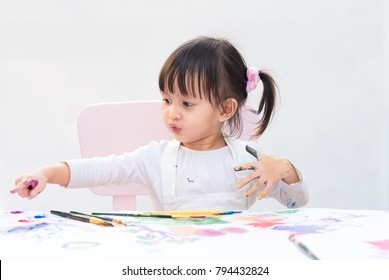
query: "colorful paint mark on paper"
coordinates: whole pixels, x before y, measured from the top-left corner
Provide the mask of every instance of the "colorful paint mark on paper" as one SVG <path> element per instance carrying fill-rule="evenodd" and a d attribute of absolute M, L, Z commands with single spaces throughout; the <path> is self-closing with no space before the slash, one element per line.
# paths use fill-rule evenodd
<path fill-rule="evenodd" d="M 323 232 L 326 230 L 327 226 L 325 225 L 278 225 L 271 228 L 274 230 L 288 231 L 288 232 L 296 234 L 300 234 L 317 233 Z"/>
<path fill-rule="evenodd" d="M 149 218 L 145 217 L 147 218 L 139 218 L 127 219 L 132 223 L 136 224 L 149 225 L 158 225 L 169 226 L 192 225 L 197 225 L 199 226 L 208 225 L 225 224 L 229 222 L 225 221 L 220 217 L 195 218 L 176 218 L 172 219 L 164 218 Z"/>
<path fill-rule="evenodd" d="M 224 228 L 220 229 L 221 232 L 226 233 L 245 233 L 249 230 L 243 229 L 245 228 L 233 227 L 226 227 L 228 228 Z"/>
<path fill-rule="evenodd" d="M 13 214 L 20 214 L 24 213 L 24 211 L 14 210 L 16 211 L 11 211 L 8 213 Z"/>
<path fill-rule="evenodd" d="M 31 223 L 35 221 L 33 220 L 21 219 L 19 220 L 18 221 L 18 222 L 23 223 Z"/>
<path fill-rule="evenodd" d="M 41 229 L 49 226 L 51 224 L 44 222 L 41 223 L 28 225 L 15 227 L 11 229 L 6 233 L 11 234 L 18 234 L 23 233 L 40 230 Z"/>
<path fill-rule="evenodd" d="M 294 214 L 300 211 L 299 209 L 288 209 L 290 210 L 275 211 L 275 213 L 284 215 L 285 214 Z"/>
<path fill-rule="evenodd" d="M 266 228 L 269 228 L 274 226 L 284 224 L 283 220 L 279 218 L 262 219 L 258 218 L 260 219 L 257 219 L 251 223 L 247 224 L 254 227 Z"/>
<path fill-rule="evenodd" d="M 381 250 L 388 250 L 389 252 L 389 239 L 384 239 L 386 240 L 372 241 L 365 241 L 368 243 L 372 245 Z"/>
<path fill-rule="evenodd" d="M 243 228 L 235 227 L 229 227 L 218 229 L 219 230 L 213 229 L 207 229 L 191 226 L 183 226 L 179 227 L 172 227 L 171 230 L 176 234 L 182 236 L 199 236 L 208 237 L 217 236 L 234 233 L 243 233 L 247 232 L 247 230 Z"/>
<path fill-rule="evenodd" d="M 39 219 L 46 218 L 46 215 L 44 214 L 40 214 L 42 215 L 36 215 L 32 216 L 36 219 Z"/>

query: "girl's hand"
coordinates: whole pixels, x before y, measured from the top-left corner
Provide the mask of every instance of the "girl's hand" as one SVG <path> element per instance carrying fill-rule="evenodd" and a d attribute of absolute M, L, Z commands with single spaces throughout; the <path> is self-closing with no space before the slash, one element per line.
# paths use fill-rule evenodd
<path fill-rule="evenodd" d="M 44 175 L 37 173 L 39 174 L 33 174 L 25 176 L 22 176 L 16 179 L 15 184 L 15 188 L 9 191 L 13 194 L 13 193 L 17 193 L 21 197 L 30 199 L 35 198 L 38 194 L 42 192 L 46 186 L 48 180 Z"/>
<path fill-rule="evenodd" d="M 277 181 L 282 179 L 287 183 L 298 182 L 298 176 L 296 172 L 293 167 L 288 160 L 275 158 L 264 154 L 260 154 L 253 149 L 247 146 L 246 149 L 247 151 L 258 159 L 258 161 L 234 167 L 234 171 L 249 170 L 253 170 L 253 172 L 246 177 L 235 186 L 239 189 L 248 183 L 254 180 L 256 180 L 255 184 L 246 191 L 244 195 L 249 196 L 258 189 L 263 186 L 265 186 L 264 190 L 258 195 L 258 199 L 261 199 L 269 193 L 271 189 Z"/>

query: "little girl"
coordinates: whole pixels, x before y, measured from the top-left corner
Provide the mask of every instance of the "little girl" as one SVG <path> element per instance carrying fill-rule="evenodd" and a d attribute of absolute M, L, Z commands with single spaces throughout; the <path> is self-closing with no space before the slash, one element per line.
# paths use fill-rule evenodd
<path fill-rule="evenodd" d="M 308 193 L 301 175 L 287 159 L 274 158 L 260 152 L 256 142 L 246 143 L 233 137 L 242 131 L 241 110 L 246 101 L 248 93 L 252 92 L 260 80 L 264 88 L 257 113 L 262 115 L 255 136 L 259 137 L 265 130 L 271 119 L 275 105 L 276 91 L 276 84 L 268 73 L 247 68 L 245 61 L 235 47 L 227 40 L 205 37 L 200 37 L 182 44 L 170 55 L 160 71 L 159 86 L 162 98 L 162 116 L 165 124 L 174 136 L 175 140 L 168 141 L 152 142 L 129 153 L 86 159 L 71 160 L 43 167 L 32 173 L 18 178 L 11 193 L 17 193 L 22 197 L 33 198 L 43 191 L 47 183 L 58 184 L 69 188 L 92 187 L 111 184 L 124 185 L 130 182 L 137 182 L 149 187 L 156 203 L 155 208 L 161 210 L 245 210 L 252 206 L 257 198 L 272 197 L 289 208 L 304 206 L 308 200 Z"/>

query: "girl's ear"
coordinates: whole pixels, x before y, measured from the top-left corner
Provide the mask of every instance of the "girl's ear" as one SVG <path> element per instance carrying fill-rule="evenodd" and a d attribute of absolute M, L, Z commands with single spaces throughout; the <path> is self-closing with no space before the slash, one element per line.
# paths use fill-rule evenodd
<path fill-rule="evenodd" d="M 219 117 L 219 121 L 222 122 L 224 122 L 231 118 L 235 113 L 238 107 L 238 103 L 236 99 L 232 98 L 229 98 L 224 102 L 221 114 Z"/>

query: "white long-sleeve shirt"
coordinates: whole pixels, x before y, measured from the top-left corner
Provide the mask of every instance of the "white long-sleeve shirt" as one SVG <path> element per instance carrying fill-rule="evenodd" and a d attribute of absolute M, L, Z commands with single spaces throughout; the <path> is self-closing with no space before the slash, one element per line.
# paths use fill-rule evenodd
<path fill-rule="evenodd" d="M 263 187 L 246 199 L 244 193 L 254 182 L 238 190 L 235 185 L 252 171 L 234 171 L 234 166 L 245 164 L 256 160 L 253 156 L 247 153 L 245 149 L 246 142 L 226 137 L 227 146 L 219 149 L 208 151 L 198 151 L 189 149 L 180 145 L 176 140 L 168 141 L 153 142 L 132 152 L 119 155 L 71 160 L 65 162 L 70 166 L 71 176 L 68 188 L 92 187 L 107 185 L 127 185 L 131 183 L 139 183 L 149 188 L 158 205 L 155 207 L 164 210 L 227 209 L 246 210 L 256 201 L 256 197 Z M 308 200 L 308 192 L 300 172 L 297 172 L 301 180 L 297 183 L 289 185 L 280 180 L 276 183 L 266 197 L 272 197 L 276 199 L 282 204 L 290 208 L 300 207 L 306 204 Z M 256 142 L 250 142 L 250 146 L 258 150 Z"/>

